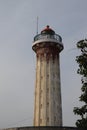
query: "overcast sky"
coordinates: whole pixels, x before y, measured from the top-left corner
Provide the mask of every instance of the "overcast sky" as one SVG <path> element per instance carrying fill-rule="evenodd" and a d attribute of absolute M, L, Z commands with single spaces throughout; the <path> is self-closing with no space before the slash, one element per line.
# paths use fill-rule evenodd
<path fill-rule="evenodd" d="M 81 77 L 76 73 L 78 66 L 75 60 L 76 55 L 79 55 L 79 51 L 72 48 L 76 48 L 76 42 L 82 39 L 87 38 L 87 0 L 0 0 L 0 128 L 16 127 L 25 126 L 33 126 L 33 119 L 34 97 L 34 93 L 35 71 L 35 54 L 32 50 L 32 45 L 33 39 L 36 34 L 36 22 L 37 16 L 39 17 L 38 26 L 39 33 L 46 25 L 50 25 L 52 29 L 54 29 L 56 33 L 62 36 L 64 46 L 64 50 L 61 52 L 60 57 L 61 80 L 62 98 L 63 120 L 63 126 L 75 126 L 75 122 L 78 117 L 73 114 L 73 107 L 80 105 L 78 97 L 79 97 L 81 93 L 80 89 L 81 85 L 80 80 Z"/>

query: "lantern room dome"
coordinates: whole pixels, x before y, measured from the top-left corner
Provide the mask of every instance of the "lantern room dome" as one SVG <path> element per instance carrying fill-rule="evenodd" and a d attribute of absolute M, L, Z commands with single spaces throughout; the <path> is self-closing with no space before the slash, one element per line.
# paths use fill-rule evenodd
<path fill-rule="evenodd" d="M 41 31 L 41 34 L 47 34 L 54 35 L 55 33 L 55 31 L 50 28 L 48 24 L 46 27 L 46 28 Z"/>

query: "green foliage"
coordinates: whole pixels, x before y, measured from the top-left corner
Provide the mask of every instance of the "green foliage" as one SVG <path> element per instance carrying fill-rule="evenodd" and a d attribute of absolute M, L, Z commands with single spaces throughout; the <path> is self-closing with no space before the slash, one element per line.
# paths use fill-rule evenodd
<path fill-rule="evenodd" d="M 78 128 L 87 128 L 87 118 L 85 118 L 77 120 L 76 125 Z"/>
<path fill-rule="evenodd" d="M 79 96 L 79 101 L 84 102 L 85 105 L 81 106 L 83 107 L 75 107 L 73 111 L 74 111 L 74 114 L 78 115 L 82 118 L 80 120 L 79 118 L 76 122 L 76 126 L 80 128 L 87 128 L 87 39 L 83 40 L 82 40 L 77 43 L 77 48 L 81 50 L 81 55 L 77 56 L 76 57 L 76 62 L 78 63 L 79 67 L 77 71 L 78 74 L 82 75 L 81 81 L 82 85 L 81 89 L 82 93 L 80 97 Z"/>

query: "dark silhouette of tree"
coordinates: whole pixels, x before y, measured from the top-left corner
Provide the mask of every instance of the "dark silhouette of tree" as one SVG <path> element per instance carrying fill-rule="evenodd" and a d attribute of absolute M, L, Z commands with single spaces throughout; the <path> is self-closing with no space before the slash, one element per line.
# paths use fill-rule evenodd
<path fill-rule="evenodd" d="M 81 118 L 76 121 L 76 126 L 79 128 L 87 128 L 87 39 L 84 40 L 82 40 L 77 43 L 77 48 L 80 49 L 81 53 L 81 55 L 77 56 L 76 57 L 76 62 L 78 63 L 79 67 L 77 71 L 77 73 L 81 75 L 82 76 L 81 81 L 82 84 L 81 91 L 82 92 L 80 98 L 79 96 L 79 101 L 83 102 L 83 106 L 81 107 L 74 107 L 74 114 L 81 116 L 79 117 Z"/>

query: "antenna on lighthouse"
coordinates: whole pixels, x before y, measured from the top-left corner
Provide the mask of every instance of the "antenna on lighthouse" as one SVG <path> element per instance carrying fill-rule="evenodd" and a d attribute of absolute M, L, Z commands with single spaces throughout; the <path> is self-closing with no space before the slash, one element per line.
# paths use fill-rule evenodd
<path fill-rule="evenodd" d="M 37 25 L 36 29 L 36 33 L 38 36 L 38 15 L 37 17 L 37 23 L 36 27 Z"/>

